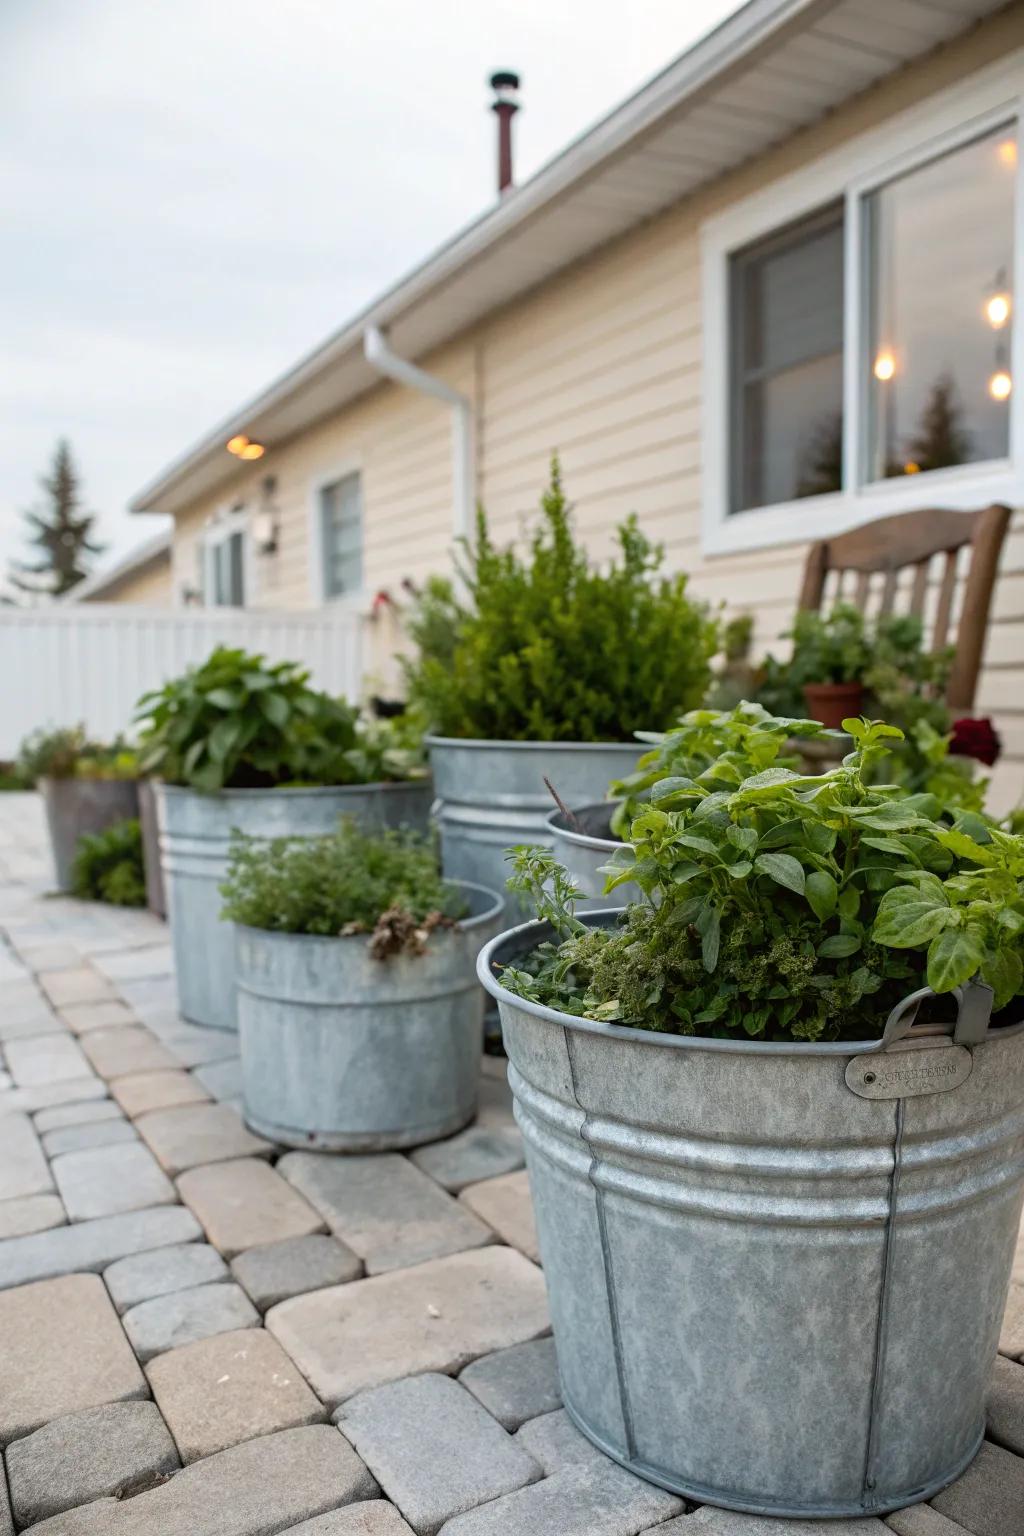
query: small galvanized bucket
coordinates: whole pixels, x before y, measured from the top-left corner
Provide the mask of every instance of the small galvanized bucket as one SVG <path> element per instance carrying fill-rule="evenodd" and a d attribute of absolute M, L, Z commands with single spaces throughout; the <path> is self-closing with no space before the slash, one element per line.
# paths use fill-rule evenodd
<path fill-rule="evenodd" d="M 411 1147 L 454 1134 L 474 1117 L 483 1038 L 484 996 L 476 982 L 476 959 L 481 946 L 494 936 L 501 919 L 503 899 L 482 887 L 459 883 L 471 913 L 453 928 L 434 930 L 422 955 L 373 959 L 365 936 L 324 937 L 277 933 L 240 926 L 236 929 L 239 1021 L 245 1119 L 252 1129 L 285 1145 L 331 1150 L 370 1151 Z"/>
<path fill-rule="evenodd" d="M 613 837 L 610 822 L 618 802 L 604 801 L 571 810 L 568 815 L 560 810 L 553 811 L 547 819 L 555 854 L 576 883 L 580 896 L 575 905 L 578 912 L 607 908 L 610 899 L 625 905 L 644 900 L 642 890 L 632 882 L 617 886 L 610 898 L 604 895 L 608 865 L 614 862 L 624 864 L 634 859 L 632 845 Z"/>
<path fill-rule="evenodd" d="M 210 794 L 164 784 L 156 785 L 161 858 L 172 937 L 180 1013 L 187 1019 L 211 1027 L 236 1030 L 235 949 L 232 924 L 220 920 L 223 901 L 219 888 L 226 876 L 232 831 L 265 840 L 286 837 L 313 837 L 331 834 L 344 814 L 354 817 L 361 825 L 396 827 L 405 824 L 424 831 L 428 823 L 432 790 L 429 781 L 361 786 L 231 790 Z"/>
<path fill-rule="evenodd" d="M 911 1026 L 922 992 L 893 1010 L 881 1040 L 863 1043 L 775 1044 L 666 1035 L 572 1017 L 509 994 L 494 971 L 552 935 L 546 924 L 531 923 L 498 937 L 479 957 L 479 977 L 499 1002 L 516 1113 L 523 1133 L 566 1408 L 582 1431 L 608 1455 L 648 1480 L 700 1501 L 759 1514 L 798 1517 L 864 1516 L 926 1500 L 961 1474 L 984 1437 L 985 1393 L 1005 1306 L 1024 1189 L 1024 1027 L 990 1030 L 988 988 L 964 988 L 952 1037 Z M 609 924 L 617 913 L 590 913 L 587 922 Z"/>
<path fill-rule="evenodd" d="M 553 838 L 548 822 L 553 800 L 543 780 L 548 779 L 566 805 L 585 804 L 605 797 L 610 783 L 632 771 L 645 747 L 639 743 L 589 743 L 469 740 L 427 737 L 437 800 L 434 811 L 440 832 L 443 871 L 450 879 L 474 881 L 503 891 L 509 871 L 504 852 L 513 845 L 532 843 L 552 847 Z M 528 916 L 526 907 L 510 896 L 509 917 Z"/>
<path fill-rule="evenodd" d="M 80 838 L 85 835 L 102 832 L 117 822 L 138 817 L 138 786 L 135 780 L 72 778 L 41 778 L 39 785 L 45 808 L 58 889 L 66 893 L 72 889 L 72 869 Z"/>

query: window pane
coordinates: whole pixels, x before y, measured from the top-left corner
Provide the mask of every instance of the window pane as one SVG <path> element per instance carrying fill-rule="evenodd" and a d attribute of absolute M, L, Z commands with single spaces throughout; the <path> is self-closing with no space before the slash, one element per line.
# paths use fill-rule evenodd
<path fill-rule="evenodd" d="M 889 183 L 866 199 L 870 334 L 866 368 L 868 400 L 865 478 L 875 479 L 1005 457 L 1009 450 L 1010 347 L 1012 323 L 1013 209 L 1017 143 L 1015 128 L 1005 127 Z"/>
<path fill-rule="evenodd" d="M 360 591 L 362 583 L 362 506 L 360 476 L 355 473 L 321 489 L 321 511 L 323 539 L 325 593 L 328 597 Z"/>
<path fill-rule="evenodd" d="M 730 507 L 733 512 L 840 489 L 842 436 L 843 208 L 837 204 L 734 256 L 730 264 L 732 362 L 730 387 L 732 463 Z"/>

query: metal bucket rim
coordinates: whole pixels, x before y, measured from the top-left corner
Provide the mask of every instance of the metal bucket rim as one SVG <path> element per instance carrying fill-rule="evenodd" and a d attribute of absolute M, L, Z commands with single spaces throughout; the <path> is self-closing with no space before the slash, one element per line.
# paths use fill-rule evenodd
<path fill-rule="evenodd" d="M 428 747 L 459 748 L 478 750 L 522 751 L 544 753 L 560 750 L 571 750 L 575 752 L 606 752 L 610 750 L 637 753 L 637 741 L 603 741 L 591 742 L 564 740 L 513 740 L 445 737 L 429 734 L 423 738 Z"/>
<path fill-rule="evenodd" d="M 575 831 L 563 824 L 565 813 L 556 807 L 545 820 L 553 835 L 560 840 L 576 846 L 599 852 L 612 854 L 620 849 L 632 846 L 623 840 L 598 837 L 594 835 Z M 578 815 L 602 809 L 606 806 L 621 803 L 621 801 L 607 800 L 571 808 L 571 814 Z"/>
<path fill-rule="evenodd" d="M 246 924 L 235 923 L 234 927 L 238 933 L 275 941 L 282 940 L 302 942 L 307 945 L 318 944 L 335 944 L 366 945 L 369 934 L 332 935 L 295 933 L 271 929 L 265 929 Z M 455 880 L 444 880 L 445 885 L 457 887 L 460 892 L 477 893 L 490 901 L 481 912 L 456 920 L 455 927 L 459 932 L 470 932 L 491 921 L 500 914 L 505 905 L 505 898 L 489 888 L 474 882 Z"/>
<path fill-rule="evenodd" d="M 191 796 L 206 802 L 236 799 L 245 800 L 272 795 L 291 797 L 307 796 L 322 797 L 362 793 L 372 790 L 386 792 L 431 786 L 430 775 L 414 779 L 369 781 L 362 784 L 294 786 L 269 786 L 258 788 L 225 788 L 207 791 L 188 786 L 178 785 L 159 779 L 152 780 L 155 788 L 165 795 L 177 798 Z"/>
<path fill-rule="evenodd" d="M 848 1057 L 879 1051 L 882 1036 L 864 1041 L 830 1041 L 822 1042 L 736 1040 L 649 1030 L 571 1015 L 521 997 L 502 986 L 492 970 L 501 949 L 514 944 L 519 952 L 536 946 L 522 942 L 529 937 L 539 943 L 553 934 L 552 924 L 533 919 L 498 935 L 481 949 L 477 962 L 477 975 L 484 988 L 500 1004 L 513 1007 L 552 1024 L 586 1033 L 648 1046 L 748 1055 L 761 1054 L 772 1056 L 827 1056 Z M 600 908 L 582 914 L 580 920 L 589 926 L 612 927 L 627 907 Z M 1023 1021 L 992 1031 L 982 1044 L 1024 1034 Z"/>

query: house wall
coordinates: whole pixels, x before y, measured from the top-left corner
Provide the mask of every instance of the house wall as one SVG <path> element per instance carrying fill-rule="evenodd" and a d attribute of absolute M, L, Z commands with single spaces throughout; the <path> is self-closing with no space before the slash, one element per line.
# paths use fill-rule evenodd
<path fill-rule="evenodd" d="M 116 582 L 81 600 L 85 603 L 111 603 L 161 608 L 171 607 L 172 598 L 171 561 L 169 557 L 130 573 Z"/>
<path fill-rule="evenodd" d="M 580 528 L 596 558 L 609 552 L 616 522 L 635 509 L 646 531 L 665 541 L 672 566 L 691 572 L 693 592 L 733 611 L 749 607 L 756 615 L 755 646 L 774 644 L 791 619 L 806 548 L 803 542 L 740 554 L 705 557 L 700 547 L 702 369 L 700 227 L 705 219 L 758 188 L 800 169 L 855 136 L 1024 45 L 1024 7 L 1013 6 L 947 49 L 895 75 L 814 127 L 554 279 L 421 363 L 472 398 L 476 416 L 478 492 L 498 538 L 514 537 L 536 501 L 552 451 L 557 449 Z M 309 483 L 333 465 L 362 468 L 366 527 L 364 611 L 379 588 L 401 600 L 401 583 L 447 567 L 452 514 L 450 420 L 447 407 L 389 383 L 272 454 L 283 532 L 278 555 L 254 559 L 252 601 L 257 607 L 305 606 L 318 600 L 310 576 Z M 995 796 L 1003 805 L 1016 801 L 1024 784 L 1024 519 L 1019 513 L 1004 555 L 978 712 L 995 714 L 1007 755 L 996 772 Z M 197 537 L 216 508 L 251 495 L 272 465 L 269 456 L 222 495 L 179 517 L 174 549 L 175 583 L 195 580 Z M 370 670 L 379 686 L 394 681 L 390 655 L 399 633 L 390 610 L 367 617 Z"/>

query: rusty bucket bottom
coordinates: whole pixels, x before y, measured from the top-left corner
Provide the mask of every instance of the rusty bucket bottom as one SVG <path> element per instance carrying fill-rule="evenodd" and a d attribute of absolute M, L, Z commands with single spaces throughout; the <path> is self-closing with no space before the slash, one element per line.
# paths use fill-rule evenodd
<path fill-rule="evenodd" d="M 345 1132 L 341 1130 L 325 1131 L 304 1131 L 280 1125 L 244 1110 L 243 1118 L 248 1128 L 256 1134 L 292 1149 L 345 1153 L 364 1153 L 406 1150 L 450 1137 L 472 1123 L 478 1113 L 475 1102 L 467 1112 L 455 1114 L 426 1126 L 401 1128 L 390 1131 Z"/>

